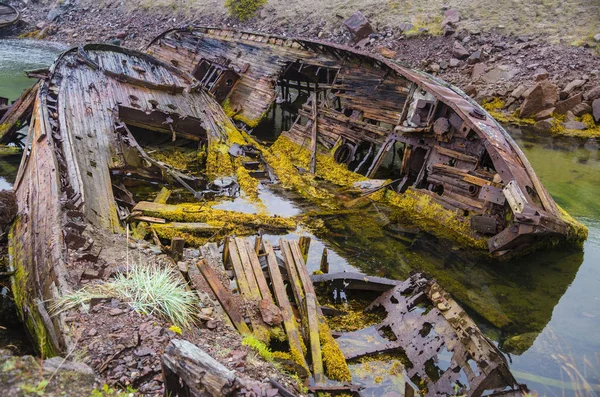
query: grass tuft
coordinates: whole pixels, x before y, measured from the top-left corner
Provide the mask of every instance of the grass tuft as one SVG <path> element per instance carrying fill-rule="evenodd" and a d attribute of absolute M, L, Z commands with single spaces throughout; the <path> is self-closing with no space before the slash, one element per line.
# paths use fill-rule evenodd
<path fill-rule="evenodd" d="M 127 273 L 119 273 L 112 281 L 83 288 L 80 290 L 64 296 L 54 302 L 51 309 L 54 315 L 88 302 L 92 299 L 113 298 L 123 301 L 139 313 L 155 315 L 169 321 L 179 327 L 188 328 L 196 321 L 196 312 L 199 302 L 193 292 L 187 290 L 176 276 L 173 270 L 152 265 L 133 264 Z"/>

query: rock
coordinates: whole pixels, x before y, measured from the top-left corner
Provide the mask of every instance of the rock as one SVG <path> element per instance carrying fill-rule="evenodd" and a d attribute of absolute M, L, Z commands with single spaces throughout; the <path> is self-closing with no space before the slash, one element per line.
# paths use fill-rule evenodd
<path fill-rule="evenodd" d="M 560 114 L 564 114 L 568 111 L 574 108 L 574 107 L 582 102 L 582 94 L 578 94 L 571 97 L 565 100 L 557 102 L 556 105 L 556 113 Z"/>
<path fill-rule="evenodd" d="M 391 59 L 396 58 L 397 54 L 396 52 L 386 47 L 384 47 L 380 46 L 376 48 L 376 51 L 384 57 L 387 58 Z"/>
<path fill-rule="evenodd" d="M 267 324 L 273 326 L 279 325 L 283 320 L 282 314 L 277 306 L 276 306 L 270 301 L 266 299 L 262 299 L 259 304 L 259 308 L 263 321 Z"/>
<path fill-rule="evenodd" d="M 449 66 L 452 67 L 456 67 L 460 64 L 460 60 L 455 58 L 451 58 L 449 62 Z"/>
<path fill-rule="evenodd" d="M 211 330 L 216 329 L 218 325 L 217 321 L 213 320 L 210 320 L 206 322 L 206 327 Z"/>
<path fill-rule="evenodd" d="M 93 329 L 90 329 L 87 333 L 88 336 L 92 337 L 97 335 L 98 333 L 97 329 L 95 328 L 91 328 Z"/>
<path fill-rule="evenodd" d="M 521 96 L 524 98 L 527 98 L 536 87 L 535 85 L 528 88 L 523 92 Z"/>
<path fill-rule="evenodd" d="M 95 279 L 99 278 L 99 271 L 98 271 L 94 269 L 86 268 L 82 274 L 81 278 L 84 279 Z"/>
<path fill-rule="evenodd" d="M 399 30 L 403 33 L 407 31 L 409 31 L 413 29 L 414 27 L 415 26 L 410 23 L 406 22 L 399 24 Z"/>
<path fill-rule="evenodd" d="M 571 110 L 575 116 L 580 117 L 584 115 L 592 112 L 592 108 L 589 104 L 585 103 L 581 103 L 577 105 Z"/>
<path fill-rule="evenodd" d="M 600 32 L 598 35 L 597 33 L 594 37 L 594 39 L 596 42 L 600 42 Z"/>
<path fill-rule="evenodd" d="M 600 98 L 600 86 L 597 86 L 595 87 L 583 94 L 583 99 L 587 101 L 592 101 L 596 99 Z"/>
<path fill-rule="evenodd" d="M 53 373 L 57 371 L 66 371 L 78 373 L 82 376 L 86 376 L 91 377 L 92 381 L 95 377 L 95 374 L 92 368 L 85 364 L 80 362 L 74 362 L 65 360 L 61 357 L 56 356 L 45 360 L 42 367 L 44 372 Z"/>
<path fill-rule="evenodd" d="M 116 46 L 120 46 L 121 45 L 121 41 L 122 40 L 114 38 L 116 39 L 112 39 L 108 41 L 110 45 L 111 44 Z"/>
<path fill-rule="evenodd" d="M 503 345 L 503 349 L 508 352 L 515 353 L 513 354 L 520 355 L 526 351 L 532 346 L 538 335 L 536 332 L 532 332 L 511 337 L 506 340 Z"/>
<path fill-rule="evenodd" d="M 580 87 L 584 85 L 586 81 L 587 80 L 583 80 L 579 79 L 578 80 L 574 80 L 567 84 L 564 89 L 560 92 L 560 99 L 564 99 L 568 98 L 569 94 L 575 90 L 575 89 Z"/>
<path fill-rule="evenodd" d="M 569 121 L 563 124 L 563 125 L 566 129 L 577 130 L 583 130 L 587 128 L 587 125 L 584 123 L 576 121 Z"/>
<path fill-rule="evenodd" d="M 478 81 L 485 72 L 486 66 L 484 63 L 478 63 L 474 65 L 471 75 L 471 81 Z"/>
<path fill-rule="evenodd" d="M 592 112 L 595 122 L 600 122 L 600 98 L 596 99 L 595 99 L 592 104 Z"/>
<path fill-rule="evenodd" d="M 544 80 L 548 78 L 549 74 L 547 70 L 543 68 L 537 68 L 533 75 L 535 81 L 540 81 Z"/>
<path fill-rule="evenodd" d="M 550 107 L 554 106 L 558 99 L 557 87 L 546 79 L 536 85 L 522 104 L 518 115 L 522 118 L 529 117 L 540 112 L 541 111 Z"/>
<path fill-rule="evenodd" d="M 477 88 L 475 85 L 471 84 L 470 84 L 465 87 L 464 92 L 468 95 L 472 97 L 475 97 L 477 94 Z"/>
<path fill-rule="evenodd" d="M 117 316 L 122 314 L 126 312 L 125 311 L 118 308 L 114 308 L 109 311 L 109 315 L 113 316 Z"/>
<path fill-rule="evenodd" d="M 440 70 L 440 65 L 436 63 L 432 63 L 428 65 L 427 70 L 428 71 L 432 73 L 438 73 Z"/>
<path fill-rule="evenodd" d="M 442 23 L 442 26 L 446 26 L 446 25 L 450 24 L 454 25 L 460 21 L 460 13 L 458 10 L 454 9 L 449 9 L 444 12 L 444 17 L 445 17 Z"/>
<path fill-rule="evenodd" d="M 555 111 L 555 107 L 553 107 L 541 111 L 537 113 L 533 116 L 534 120 L 538 121 L 546 119 L 551 117 L 552 113 Z"/>
<path fill-rule="evenodd" d="M 575 121 L 575 116 L 572 111 L 567 111 L 565 114 L 565 121 Z"/>
<path fill-rule="evenodd" d="M 476 64 L 482 61 L 481 60 L 482 55 L 481 51 L 476 51 L 470 55 L 467 60 L 467 63 L 471 65 L 472 64 Z"/>
<path fill-rule="evenodd" d="M 518 69 L 512 67 L 507 65 L 499 65 L 494 68 L 483 75 L 482 78 L 486 83 L 491 84 L 496 83 L 501 80 L 505 80 L 507 81 L 511 79 L 519 73 Z"/>
<path fill-rule="evenodd" d="M 141 357 L 151 355 L 153 356 L 156 355 L 156 352 L 148 347 L 146 346 L 140 346 L 134 350 L 134 354 L 139 357 Z"/>
<path fill-rule="evenodd" d="M 127 32 L 125 31 L 120 31 L 115 34 L 115 37 L 118 39 L 125 39 L 127 35 Z"/>
<path fill-rule="evenodd" d="M 534 125 L 534 129 L 536 132 L 545 133 L 550 132 L 554 124 L 554 120 L 553 118 L 549 118 L 547 119 L 541 120 L 535 123 Z"/>
<path fill-rule="evenodd" d="M 464 59 L 468 58 L 470 54 L 469 53 L 465 48 L 459 41 L 455 41 L 453 47 L 452 51 L 452 55 L 456 58 L 460 59 Z"/>
<path fill-rule="evenodd" d="M 444 36 L 450 36 L 454 34 L 455 33 L 455 29 L 450 25 L 449 24 L 444 26 Z"/>
<path fill-rule="evenodd" d="M 367 37 L 374 32 L 372 27 L 369 21 L 360 11 L 356 11 L 354 14 L 344 21 L 344 24 L 348 30 L 352 33 L 354 37 L 354 41 L 357 42 Z"/>
<path fill-rule="evenodd" d="M 448 68 L 449 67 L 449 63 L 446 61 L 441 61 L 440 64 L 440 68 L 444 70 Z"/>
<path fill-rule="evenodd" d="M 526 90 L 527 89 L 525 85 L 520 85 L 514 89 L 511 93 L 510 96 L 517 99 L 521 98 L 522 95 Z"/>

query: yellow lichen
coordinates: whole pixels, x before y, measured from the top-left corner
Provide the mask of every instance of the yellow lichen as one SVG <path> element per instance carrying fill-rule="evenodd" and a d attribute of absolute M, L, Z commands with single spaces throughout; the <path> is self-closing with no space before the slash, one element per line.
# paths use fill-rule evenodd
<path fill-rule="evenodd" d="M 387 198 L 389 203 L 397 208 L 394 215 L 396 217 L 407 223 L 411 223 L 420 228 L 440 238 L 444 238 L 455 241 L 464 246 L 473 247 L 480 249 L 487 249 L 487 243 L 485 238 L 477 236 L 471 231 L 469 219 L 458 212 L 449 210 L 433 200 L 431 196 L 410 188 L 402 194 L 398 194 L 394 192 L 388 191 Z"/>
<path fill-rule="evenodd" d="M 574 243 L 579 246 L 583 246 L 583 243 L 587 240 L 588 236 L 588 228 L 584 225 L 575 219 L 567 212 L 557 204 L 557 207 L 559 211 L 559 215 L 561 219 L 568 224 L 567 237 L 567 241 Z"/>
<path fill-rule="evenodd" d="M 319 335 L 321 346 L 323 361 L 326 375 L 329 379 L 343 382 L 351 380 L 351 375 L 345 358 L 335 339 L 332 337 L 331 332 L 324 319 L 322 317 L 319 322 Z"/>
<path fill-rule="evenodd" d="M 482 107 L 488 111 L 498 111 L 504 108 L 505 106 L 505 102 L 499 98 L 495 97 L 490 100 L 487 99 L 482 102 Z"/>

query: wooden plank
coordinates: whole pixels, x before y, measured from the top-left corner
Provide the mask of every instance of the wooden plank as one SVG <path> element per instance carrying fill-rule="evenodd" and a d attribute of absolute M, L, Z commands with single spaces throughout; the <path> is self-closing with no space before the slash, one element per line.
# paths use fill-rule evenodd
<path fill-rule="evenodd" d="M 316 298 L 316 293 L 307 268 L 303 258 L 301 252 L 298 242 L 299 241 L 293 240 L 289 242 L 290 250 L 294 259 L 296 267 L 299 277 L 303 289 L 305 294 L 313 294 Z M 322 313 L 320 307 L 317 307 L 318 314 L 322 316 Z"/>
<path fill-rule="evenodd" d="M 288 241 L 279 238 L 280 250 L 281 250 L 288 275 L 288 279 L 291 285 L 296 304 L 302 316 L 305 317 L 305 305 L 304 298 L 305 300 L 304 292 L 295 263 Z"/>
<path fill-rule="evenodd" d="M 263 300 L 267 300 L 271 303 L 274 303 L 268 284 L 265 277 L 258 257 L 256 253 L 255 248 L 249 240 L 245 240 L 248 255 L 251 265 L 255 277 Z"/>
<path fill-rule="evenodd" d="M 329 272 L 328 252 L 326 247 L 324 247 L 321 259 L 320 266 L 320 271 L 325 274 L 328 274 Z"/>
<path fill-rule="evenodd" d="M 234 272 L 236 278 L 238 289 L 241 295 L 246 297 L 251 296 L 251 292 L 245 274 L 234 239 L 229 239 L 229 257 L 231 261 Z"/>
<path fill-rule="evenodd" d="M 235 245 L 232 245 L 231 248 L 236 247 L 246 279 L 248 284 L 249 290 L 249 295 L 246 295 L 245 298 L 254 300 L 259 301 L 261 298 L 261 292 L 258 286 L 258 282 L 254 273 L 252 264 L 249 257 L 246 243 L 245 239 L 239 237 L 235 239 Z"/>
<path fill-rule="evenodd" d="M 196 265 L 210 286 L 217 299 L 231 320 L 235 327 L 241 335 L 250 335 L 251 332 L 235 304 L 235 301 L 232 293 L 229 288 L 225 288 L 213 268 L 202 258 Z"/>
<path fill-rule="evenodd" d="M 466 162 L 477 163 L 477 158 L 457 151 L 441 147 L 441 146 L 436 145 L 434 147 L 438 153 L 449 157 L 455 158 L 458 160 L 464 161 Z"/>
<path fill-rule="evenodd" d="M 273 248 L 267 240 L 263 240 L 262 245 L 265 253 L 271 282 L 276 300 L 281 310 L 285 329 L 291 351 L 299 353 L 294 356 L 301 361 L 300 364 L 308 370 L 308 366 L 305 360 L 300 339 L 300 334 L 296 320 L 284 285 L 283 278 L 281 274 Z"/>
<path fill-rule="evenodd" d="M 166 204 L 171 194 L 171 190 L 168 189 L 164 187 L 161 188 L 161 189 L 153 201 L 153 202 L 161 204 Z"/>
<path fill-rule="evenodd" d="M 313 372 L 313 376 L 316 384 L 320 384 L 325 382 L 322 357 L 321 346 L 319 335 L 319 323 L 317 311 L 318 307 L 316 300 L 316 296 L 312 293 L 307 293 L 306 295 L 307 317 L 310 345 Z"/>
<path fill-rule="evenodd" d="M 139 221 L 151 223 L 165 224 L 166 220 L 162 218 L 153 217 L 147 216 L 138 215 L 130 218 L 128 219 L 131 221 Z"/>
<path fill-rule="evenodd" d="M 317 95 L 315 90 L 312 99 L 312 120 L 311 143 L 311 149 L 310 172 L 314 175 L 316 172 L 317 138 L 318 113 Z"/>

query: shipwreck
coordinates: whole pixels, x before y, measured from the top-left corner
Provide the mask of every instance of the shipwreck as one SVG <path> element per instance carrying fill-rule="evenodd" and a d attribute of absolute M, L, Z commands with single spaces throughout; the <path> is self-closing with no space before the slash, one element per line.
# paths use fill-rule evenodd
<path fill-rule="evenodd" d="M 0 29 L 11 26 L 12 25 L 19 21 L 20 17 L 20 13 L 18 9 L 9 4 L 3 3 L 5 2 L 0 2 Z"/>
<path fill-rule="evenodd" d="M 212 28 L 199 27 L 170 30 L 160 35 L 147 47 L 148 52 L 167 63 L 188 72 L 222 104 L 229 115 L 250 129 L 255 128 L 273 106 L 279 105 L 293 115 L 293 123 L 280 139 L 309 150 L 311 156 L 310 171 L 315 172 L 316 153 L 325 153 L 350 170 L 370 178 L 376 177 L 383 162 L 394 152 L 400 153 L 401 164 L 390 177 L 398 197 L 391 198 L 406 218 L 417 217 L 416 213 L 425 212 L 425 203 L 432 202 L 450 211 L 450 215 L 431 214 L 421 225 L 434 233 L 472 235 L 468 242 L 495 255 L 529 251 L 546 243 L 568 240 L 579 245 L 587 236 L 586 230 L 559 208 L 541 182 L 523 153 L 503 128 L 474 101 L 458 89 L 434 77 L 382 57 L 331 43 Z"/>
<path fill-rule="evenodd" d="M 279 240 L 280 258 L 262 235 L 284 234 L 322 215 L 358 206 L 365 199 L 382 201 L 399 217 L 430 233 L 494 255 L 525 253 L 546 244 L 561 242 L 582 243 L 588 232 L 556 205 L 515 143 L 496 121 L 459 90 L 429 76 L 384 58 L 327 43 L 208 28 L 189 28 L 166 31 L 141 52 L 105 44 L 89 44 L 63 52 L 49 69 L 29 72 L 38 82 L 11 106 L 7 106 L 0 122 L 0 142 L 16 144 L 24 149 L 14 188 L 19 210 L 8 237 L 14 296 L 22 317 L 44 357 L 75 349 L 76 343 L 65 313 L 54 315 L 47 304 L 84 285 L 109 279 L 124 256 L 122 243 L 152 245 L 149 256 L 171 254 L 170 265 L 180 273 L 190 287 L 200 290 L 209 286 L 234 328 L 267 344 L 277 326 L 289 348 L 282 357 L 295 369 L 314 380 L 313 391 L 361 393 L 349 380 L 346 361 L 383 352 L 403 351 L 413 365 L 404 372 L 407 394 L 424 390 L 450 394 L 458 381 L 468 395 L 478 396 L 490 390 L 518 394 L 525 389 L 514 380 L 502 355 L 458 305 L 438 284 L 418 274 L 403 283 L 351 275 L 309 276 L 302 250 L 296 242 Z M 376 344 L 352 351 L 357 334 L 336 335 L 321 324 L 329 309 L 319 306 L 313 284 L 335 289 L 338 282 L 378 288 L 381 295 L 365 312 L 384 310 L 388 315 L 369 329 L 381 336 Z M 261 203 L 258 186 L 278 183 L 315 202 L 318 210 L 290 217 L 271 215 Z M 268 113 L 278 108 L 286 124 L 272 147 L 255 134 Z M 257 317 L 241 311 L 265 301 L 283 312 L 283 325 L 267 325 Z M 182 372 L 175 361 L 165 364 L 168 385 L 176 393 L 186 394 L 194 385 L 181 386 Z M 258 206 L 254 214 L 223 209 L 218 204 L 240 196 Z M 200 258 L 192 267 L 182 264 L 184 244 L 199 248 Z M 438 368 L 436 355 L 444 346 L 452 357 L 448 368 Z M 237 383 L 228 371 L 223 386 L 233 393 Z M 337 353 L 338 363 L 325 356 L 319 365 L 321 348 Z M 342 369 L 326 377 L 346 383 L 330 385 L 324 377 L 339 363 Z M 340 190 L 360 195 L 347 202 L 339 197 Z M 179 356 L 187 345 L 179 344 L 169 351 Z M 412 334 L 402 327 L 405 321 L 415 324 Z M 99 370 L 110 368 L 110 354 Z M 239 237 L 258 235 L 254 243 Z M 399 153 L 399 165 L 388 159 Z M 226 287 L 235 278 L 236 290 Z M 413 354 L 421 347 L 428 354 Z"/>

